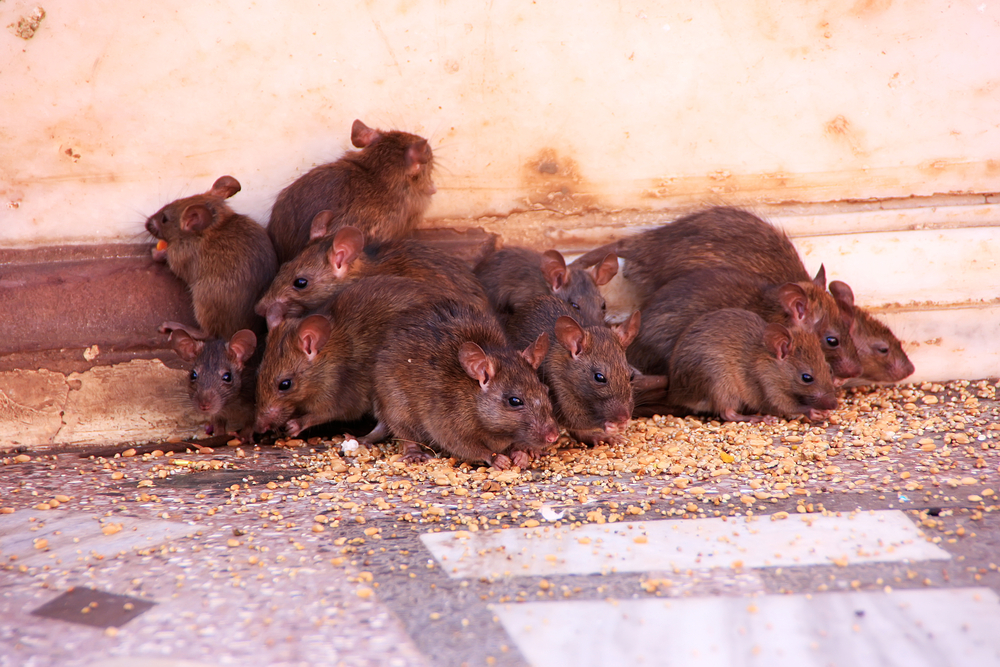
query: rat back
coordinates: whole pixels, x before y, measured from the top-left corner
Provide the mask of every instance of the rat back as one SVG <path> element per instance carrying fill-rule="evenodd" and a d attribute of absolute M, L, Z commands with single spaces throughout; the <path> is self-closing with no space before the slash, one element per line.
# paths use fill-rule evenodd
<path fill-rule="evenodd" d="M 377 241 L 366 246 L 358 253 L 329 235 L 312 241 L 294 258 L 282 265 L 271 285 L 256 306 L 256 312 L 267 317 L 270 328 L 284 317 L 297 317 L 318 308 L 351 282 L 377 275 L 394 275 L 408 278 L 436 292 L 443 298 L 466 300 L 486 308 L 488 301 L 483 288 L 465 263 L 441 250 L 412 239 Z"/>
<path fill-rule="evenodd" d="M 362 230 L 367 238 L 376 239 L 402 238 L 408 235 L 421 220 L 435 190 L 432 179 L 433 155 L 426 139 L 406 132 L 373 130 L 356 120 L 352 132 L 352 141 L 361 151 L 350 151 L 334 162 L 315 167 L 288 186 L 279 194 L 272 209 L 268 230 L 281 263 L 289 261 L 305 247 L 309 240 L 311 222 L 320 211 L 331 210 L 334 214 L 326 233 L 332 234 L 341 227 L 350 225 Z"/>
<path fill-rule="evenodd" d="M 499 250 L 483 259 L 474 271 L 486 292 L 492 306 L 502 321 L 508 317 L 517 309 L 536 297 L 554 295 L 567 302 L 583 324 L 603 324 L 606 303 L 598 288 L 594 272 L 572 265 L 567 266 L 559 253 L 553 250 L 543 254 L 530 249 L 512 247 Z M 613 277 L 612 273 L 602 278 L 604 284 Z"/>

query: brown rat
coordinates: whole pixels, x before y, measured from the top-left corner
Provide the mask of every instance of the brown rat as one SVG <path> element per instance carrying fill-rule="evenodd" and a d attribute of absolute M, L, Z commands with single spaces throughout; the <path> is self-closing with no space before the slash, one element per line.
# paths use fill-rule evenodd
<path fill-rule="evenodd" d="M 836 392 L 829 368 L 814 336 L 802 331 L 791 330 L 779 324 L 767 323 L 756 314 L 744 310 L 727 308 L 710 312 L 694 322 L 677 341 L 670 363 L 668 402 L 695 412 L 714 414 L 728 421 L 761 421 L 757 413 L 789 418 L 802 414 L 813 420 L 820 419 L 837 406 Z"/>
<path fill-rule="evenodd" d="M 330 210 L 334 213 L 325 232 L 331 234 L 341 227 L 349 225 L 360 228 L 370 240 L 406 237 L 421 220 L 435 190 L 432 179 L 433 155 L 427 140 L 419 136 L 399 131 L 383 131 L 370 128 L 358 119 L 353 122 L 351 138 L 353 145 L 361 150 L 348 152 L 336 161 L 315 167 L 292 183 L 279 194 L 273 206 L 267 230 L 272 240 L 280 263 L 288 262 L 308 243 L 313 220 L 320 211 Z"/>
<path fill-rule="evenodd" d="M 676 278 L 693 270 L 709 268 L 729 268 L 760 276 L 770 283 L 800 282 L 810 280 L 796 249 L 784 232 L 749 212 L 733 207 L 712 207 L 590 251 L 575 261 L 581 266 L 589 266 L 599 261 L 609 252 L 614 252 L 625 261 L 623 274 L 637 289 L 643 304 L 661 287 Z"/>
<path fill-rule="evenodd" d="M 635 285 L 645 309 L 660 287 L 694 270 L 705 268 L 729 268 L 760 276 L 768 284 L 803 283 L 811 279 L 798 253 L 788 236 L 780 229 L 747 211 L 729 207 L 714 207 L 686 216 L 657 228 L 615 242 L 589 252 L 573 263 L 586 266 L 597 262 L 609 252 L 615 252 L 625 260 L 623 275 Z M 902 380 L 914 371 L 896 335 L 861 308 L 854 305 L 852 293 L 850 299 L 856 322 L 851 328 L 850 334 L 864 370 L 861 377 L 866 380 L 889 382 Z M 846 287 L 845 283 L 831 283 L 831 292 L 837 284 Z"/>
<path fill-rule="evenodd" d="M 435 299 L 415 281 L 398 276 L 374 276 L 348 284 L 316 314 L 303 319 L 287 318 L 270 332 L 257 380 L 257 410 L 256 431 L 261 432 L 287 425 L 287 432 L 294 436 L 306 428 L 330 421 L 353 421 L 370 412 L 372 407 L 372 370 L 375 352 L 381 347 L 399 315 L 410 309 L 426 309 Z"/>
<path fill-rule="evenodd" d="M 515 310 L 506 325 L 509 340 L 517 348 L 522 348 L 543 333 L 548 333 L 552 342 L 539 369 L 539 377 L 548 388 L 557 420 L 576 439 L 589 445 L 602 441 L 609 442 L 624 433 L 633 408 L 632 380 L 634 373 L 626 358 L 625 350 L 638 332 L 641 318 L 637 310 L 622 326 L 610 328 L 602 324 L 583 326 L 574 318 L 575 312 L 563 299 L 550 295 L 535 298 Z"/>
<path fill-rule="evenodd" d="M 375 412 L 380 424 L 366 439 L 375 442 L 390 432 L 404 443 L 404 460 L 415 461 L 426 459 L 419 444 L 436 445 L 444 452 L 470 461 L 485 461 L 500 469 L 514 464 L 524 467 L 535 452 L 553 445 L 559 436 L 547 392 L 535 373 L 548 348 L 548 336 L 543 334 L 520 353 L 512 350 L 497 320 L 474 306 L 453 301 L 440 303 L 429 309 L 412 311 L 399 323 L 383 349 L 377 354 Z"/>
<path fill-rule="evenodd" d="M 467 299 L 486 308 L 488 301 L 482 287 L 465 263 L 438 249 L 412 239 L 377 241 L 365 245 L 364 234 L 355 227 L 346 226 L 331 235 L 314 238 L 296 257 L 282 265 L 270 287 L 256 306 L 256 313 L 266 317 L 270 329 L 287 316 L 296 317 L 318 308 L 349 282 L 375 275 L 395 275 L 407 277 L 432 287 L 439 294 L 448 298 Z M 316 218 L 327 218 L 332 214 L 324 210 Z"/>
<path fill-rule="evenodd" d="M 188 393 L 195 409 L 210 420 L 205 430 L 209 435 L 231 433 L 246 441 L 252 437 L 254 418 L 256 371 L 261 355 L 254 352 L 258 349 L 256 335 L 248 329 L 238 330 L 229 340 L 217 339 L 203 341 L 192 337 L 186 330 L 176 329 L 171 332 L 170 343 L 180 357 L 193 365 L 188 378 Z"/>
<path fill-rule="evenodd" d="M 474 273 L 484 287 L 492 305 L 502 322 L 516 309 L 536 297 L 553 294 L 570 304 L 583 325 L 603 324 L 606 304 L 597 287 L 608 283 L 617 274 L 618 262 L 616 255 L 607 254 L 598 260 L 589 269 L 567 264 L 561 253 L 553 249 L 541 253 L 525 248 L 503 248 L 488 256 L 475 268 Z"/>
<path fill-rule="evenodd" d="M 188 328 L 188 332 L 200 338 L 229 338 L 239 329 L 250 329 L 260 333 L 264 331 L 264 321 L 254 313 L 254 305 L 272 280 L 277 270 L 277 263 L 273 247 L 264 229 L 249 217 L 235 213 L 224 201 L 240 191 L 240 183 L 230 176 L 219 177 L 209 192 L 171 202 L 148 219 L 145 226 L 148 232 L 161 241 L 152 252 L 154 259 L 166 262 L 170 269 L 188 285 L 191 294 L 195 316 L 201 332 Z M 164 332 L 184 326 L 168 321 L 161 328 Z"/>
<path fill-rule="evenodd" d="M 724 308 L 738 308 L 752 311 L 767 321 L 810 332 L 815 335 L 835 376 L 844 379 L 859 376 L 862 368 L 850 332 L 854 316 L 853 297 L 848 286 L 835 282 L 830 284 L 837 296 L 830 295 L 825 288 L 825 274 L 821 271 L 815 280 L 772 285 L 753 275 L 732 269 L 715 268 L 691 271 L 677 278 L 658 290 L 643 313 L 643 320 L 638 336 L 628 350 L 629 362 L 644 373 L 668 374 L 674 346 L 684 330 L 705 313 Z"/>
<path fill-rule="evenodd" d="M 914 372 L 915 368 L 902 348 L 901 342 L 886 325 L 862 308 L 856 308 L 854 323 L 851 330 L 851 336 L 857 347 L 862 365 L 862 372 L 859 378 L 852 380 L 850 384 L 860 384 L 866 381 L 875 382 L 897 382 L 903 380 Z"/>

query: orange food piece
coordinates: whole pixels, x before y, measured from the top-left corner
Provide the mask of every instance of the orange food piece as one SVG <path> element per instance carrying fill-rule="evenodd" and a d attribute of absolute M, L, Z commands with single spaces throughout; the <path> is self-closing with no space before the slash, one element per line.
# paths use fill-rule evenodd
<path fill-rule="evenodd" d="M 165 250 L 167 247 L 167 241 L 160 239 L 156 245 L 156 250 L 161 251 Z"/>

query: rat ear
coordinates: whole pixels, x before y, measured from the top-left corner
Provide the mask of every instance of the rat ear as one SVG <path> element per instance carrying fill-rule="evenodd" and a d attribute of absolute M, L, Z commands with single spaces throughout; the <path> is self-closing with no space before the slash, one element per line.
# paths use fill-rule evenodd
<path fill-rule="evenodd" d="M 352 144 L 358 148 L 364 148 L 370 145 L 381 136 L 380 131 L 367 127 L 361 120 L 357 119 L 352 123 L 351 138 Z"/>
<path fill-rule="evenodd" d="M 617 254 L 609 253 L 603 259 L 600 263 L 586 270 L 594 279 L 596 285 L 601 286 L 610 282 L 618 272 L 619 266 Z"/>
<path fill-rule="evenodd" d="M 612 326 L 612 330 L 622 345 L 623 349 L 627 348 L 636 337 L 641 327 L 641 312 L 637 310 L 624 322 L 620 324 Z"/>
<path fill-rule="evenodd" d="M 181 359 L 188 362 L 193 362 L 200 354 L 204 346 L 204 341 L 194 339 L 186 332 L 175 328 L 171 333 L 168 339 L 172 347 Z"/>
<path fill-rule="evenodd" d="M 331 210 L 323 210 L 316 214 L 311 222 L 309 240 L 311 241 L 326 236 L 330 222 L 334 221 L 335 213 Z"/>
<path fill-rule="evenodd" d="M 256 336 L 250 329 L 243 329 L 234 333 L 230 340 L 226 345 L 227 354 L 236 366 L 242 369 L 246 362 L 254 352 L 257 342 Z"/>
<path fill-rule="evenodd" d="M 775 323 L 769 323 L 764 330 L 763 338 L 764 344 L 770 353 L 779 360 L 784 360 L 790 354 L 792 340 L 790 332 L 782 325 Z"/>
<path fill-rule="evenodd" d="M 482 389 L 486 389 L 495 373 L 494 363 L 478 345 L 470 341 L 466 341 L 461 346 L 458 353 L 459 360 L 463 368 L 469 377 L 478 381 Z"/>
<path fill-rule="evenodd" d="M 535 341 L 524 350 L 519 353 L 536 371 L 544 360 L 550 346 L 549 336 L 547 332 L 543 332 L 537 337 Z"/>
<path fill-rule="evenodd" d="M 202 231 L 210 226 L 215 218 L 212 213 L 204 204 L 193 204 L 186 207 L 182 213 L 180 219 L 180 228 L 185 231 L 194 232 Z"/>
<path fill-rule="evenodd" d="M 328 318 L 321 315 L 311 315 L 303 320 L 299 325 L 297 333 L 299 349 L 304 353 L 309 361 L 313 361 L 326 343 L 330 337 L 332 326 Z"/>
<path fill-rule="evenodd" d="M 585 331 L 581 326 L 574 318 L 567 316 L 562 316 L 557 319 L 554 327 L 556 339 L 571 355 L 572 358 L 578 358 L 585 350 L 589 341 Z"/>
<path fill-rule="evenodd" d="M 556 250 L 548 250 L 543 253 L 541 265 L 541 269 L 544 277 L 553 292 L 560 291 L 568 282 L 568 272 L 564 257 Z"/>
<path fill-rule="evenodd" d="M 241 186 L 239 182 L 231 176 L 225 175 L 216 180 L 208 194 L 217 197 L 227 199 L 240 192 Z"/>
<path fill-rule="evenodd" d="M 407 148 L 406 154 L 407 174 L 410 176 L 417 176 L 423 167 L 431 161 L 432 152 L 426 139 L 421 139 L 413 143 Z"/>
<path fill-rule="evenodd" d="M 821 264 L 821 265 L 817 273 L 812 282 L 822 290 L 826 290 L 826 282 L 825 265 Z"/>
<path fill-rule="evenodd" d="M 335 278 L 340 279 L 345 277 L 352 263 L 362 251 L 364 246 L 364 235 L 357 227 L 349 226 L 337 230 L 327 257 Z"/>
<path fill-rule="evenodd" d="M 800 322 L 804 320 L 809 312 L 808 299 L 804 290 L 801 285 L 794 283 L 786 283 L 779 288 L 778 293 L 780 302 L 785 312 L 793 318 L 796 322 Z"/>
<path fill-rule="evenodd" d="M 849 327 L 854 319 L 854 297 L 853 292 L 847 284 L 841 281 L 832 281 L 829 285 L 829 290 L 837 303 L 842 319 Z"/>

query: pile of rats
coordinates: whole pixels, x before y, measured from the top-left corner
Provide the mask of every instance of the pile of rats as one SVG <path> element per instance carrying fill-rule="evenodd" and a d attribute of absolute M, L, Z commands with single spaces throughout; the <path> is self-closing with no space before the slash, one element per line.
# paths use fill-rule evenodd
<path fill-rule="evenodd" d="M 915 370 L 892 331 L 855 303 L 850 287 L 839 280 L 827 283 L 824 268 L 811 278 L 786 234 L 745 210 L 713 207 L 591 251 L 569 264 L 558 251 L 510 247 L 495 250 L 475 266 L 410 237 L 434 195 L 432 150 L 425 138 L 404 132 L 372 129 L 356 119 L 350 136 L 356 149 L 297 178 L 276 197 L 266 229 L 225 203 L 241 189 L 235 178 L 223 175 L 206 193 L 170 202 L 147 220 L 145 227 L 158 241 L 151 253 L 189 286 L 197 328 L 169 321 L 160 326 L 180 358 L 192 364 L 188 389 L 194 408 L 208 419 L 207 433 L 231 433 L 245 442 L 271 430 L 294 437 L 312 426 L 374 417 L 376 425 L 361 441 L 396 440 L 407 463 L 426 460 L 434 451 L 499 468 L 524 467 L 558 442 L 562 430 L 583 444 L 609 443 L 622 436 L 632 416 L 706 414 L 735 422 L 801 417 L 819 421 L 837 405 L 837 388 L 848 382 L 897 382 Z M 641 307 L 623 322 L 609 326 L 600 289 L 616 276 L 623 259 L 623 276 L 640 297 Z"/>

